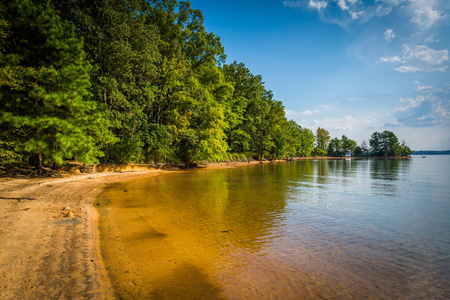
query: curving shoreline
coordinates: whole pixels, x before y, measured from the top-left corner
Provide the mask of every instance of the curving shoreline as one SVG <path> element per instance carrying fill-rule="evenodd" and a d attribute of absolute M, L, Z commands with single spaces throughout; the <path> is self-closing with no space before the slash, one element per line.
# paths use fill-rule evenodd
<path fill-rule="evenodd" d="M 153 176 L 174 171 L 167 170 L 152 170 L 138 169 L 133 171 L 97 173 L 64 176 L 60 178 L 0 178 L 0 251 L 0 299 L 47 299 L 51 298 L 74 299 L 116 299 L 100 250 L 99 214 L 94 205 L 98 194 L 109 184 Z M 234 163 L 216 163 L 207 165 L 207 169 L 231 168 L 249 165 L 246 161 Z M 331 159 L 329 158 L 305 158 L 309 159 Z M 62 210 L 68 206 L 70 210 Z M 260 163 L 255 161 L 249 164 Z"/>
<path fill-rule="evenodd" d="M 58 178 L 29 178 L 25 179 L 5 178 L 0 179 L 0 267 L 0 299 L 114 299 L 115 297 L 101 256 L 98 223 L 99 214 L 92 204 L 96 199 L 97 194 L 108 184 L 156 175 L 164 171 L 137 171 L 135 172 L 90 174 Z"/>
<path fill-rule="evenodd" d="M 3 177 L 0 181 L 0 299 L 115 299 L 116 297 L 103 262 L 100 247 L 99 214 L 94 205 L 98 195 L 107 185 L 125 181 L 154 176 L 164 173 L 173 172 L 173 170 L 159 170 L 139 168 L 131 171 L 92 173 L 80 175 L 68 175 L 58 178 L 21 178 Z M 207 169 L 218 168 L 231 168 L 249 164 L 248 163 L 210 164 Z"/>

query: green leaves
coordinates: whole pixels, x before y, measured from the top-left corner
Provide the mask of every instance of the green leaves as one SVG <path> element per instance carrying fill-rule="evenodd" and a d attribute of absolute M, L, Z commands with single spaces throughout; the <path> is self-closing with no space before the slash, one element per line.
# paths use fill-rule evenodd
<path fill-rule="evenodd" d="M 1 5 L 0 32 L 0 97 L 2 104 L 0 111 L 0 139 L 4 155 L 9 160 L 15 159 L 13 154 L 35 156 L 60 165 L 66 159 L 75 159 L 91 163 L 104 156 L 106 161 L 125 162 L 184 162 L 187 166 L 196 160 L 223 160 L 237 153 L 261 159 L 312 155 L 314 133 L 285 118 L 284 107 L 265 86 L 261 76 L 252 74 L 243 63 L 225 64 L 225 53 L 219 37 L 205 30 L 202 13 L 192 8 L 188 1 L 162 0 L 145 1 L 135 0 L 87 1 L 55 0 L 45 1 L 15 0 Z M 324 152 L 329 141 L 328 131 L 319 128 L 316 153 Z"/>
<path fill-rule="evenodd" d="M 357 156 L 354 152 L 357 144 L 356 141 L 350 139 L 344 135 L 343 135 L 341 141 L 337 138 L 333 138 L 330 142 L 328 146 L 328 155 L 330 156 L 337 157 L 341 157 L 349 155 L 350 156 L 356 155 Z M 359 148 L 357 152 L 359 154 L 363 153 L 362 152 L 362 148 Z M 361 156 L 363 155 L 358 155 Z"/>
<path fill-rule="evenodd" d="M 380 133 L 376 132 L 373 133 L 371 138 L 369 141 L 370 146 L 372 149 L 372 156 L 397 156 L 401 155 L 401 150 L 400 145 L 398 139 L 394 133 L 386 130 Z"/>
<path fill-rule="evenodd" d="M 77 157 L 86 162 L 95 162 L 102 154 L 98 141 L 112 139 L 110 133 L 97 125 L 108 123 L 97 121 L 102 118 L 101 109 L 94 103 L 89 101 L 90 94 L 89 90 L 90 80 L 88 73 L 91 69 L 90 64 L 84 60 L 85 55 L 82 49 L 82 42 L 76 38 L 75 29 L 70 23 L 61 20 L 52 10 L 46 10 L 25 0 L 20 1 L 16 0 L 7 6 L 2 6 L 2 19 L 8 20 L 11 39 L 3 42 L 4 50 L 0 55 L 1 70 L 12 75 L 0 86 L 0 96 L 3 104 L 0 113 L 4 139 L 9 140 L 16 139 L 22 151 L 32 154 L 43 154 L 47 161 L 59 164 L 63 163 L 64 159 Z M 15 131 L 16 135 L 7 135 L 8 131 Z"/>
<path fill-rule="evenodd" d="M 328 131 L 325 129 L 318 127 L 316 131 L 316 146 L 314 150 L 314 155 L 317 156 L 322 156 L 326 155 L 328 145 L 331 139 Z"/>

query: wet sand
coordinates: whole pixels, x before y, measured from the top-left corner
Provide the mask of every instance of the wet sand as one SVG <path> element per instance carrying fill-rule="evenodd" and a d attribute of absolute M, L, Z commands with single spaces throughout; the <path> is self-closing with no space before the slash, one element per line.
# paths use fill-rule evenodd
<path fill-rule="evenodd" d="M 0 178 L 0 299 L 114 299 L 114 293 L 104 266 L 100 251 L 97 209 L 93 206 L 97 195 L 107 184 L 156 175 L 165 171 L 140 171 L 136 172 L 112 173 L 102 173 L 72 176 L 64 178 L 30 178 L 26 179 Z"/>

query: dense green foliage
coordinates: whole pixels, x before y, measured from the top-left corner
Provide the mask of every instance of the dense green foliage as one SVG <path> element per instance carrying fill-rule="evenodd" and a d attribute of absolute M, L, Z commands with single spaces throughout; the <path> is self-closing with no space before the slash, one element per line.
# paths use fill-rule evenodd
<path fill-rule="evenodd" d="M 62 164 L 67 158 L 89 163 L 100 160 L 110 162 L 181 162 L 187 165 L 199 160 L 251 159 L 270 159 L 317 155 L 343 156 L 360 150 L 353 141 L 344 136 L 341 140 L 331 139 L 328 131 L 319 127 L 316 133 L 285 117 L 283 104 L 275 99 L 272 92 L 266 89 L 261 76 L 255 75 L 242 63 L 225 64 L 225 52 L 219 37 L 205 31 L 202 12 L 192 9 L 188 1 L 164 0 L 78 0 L 5 0 L 0 7 L 0 163 L 36 163 L 40 168 L 42 163 Z M 382 140 L 392 138 L 375 133 L 370 142 L 374 155 L 397 155 L 398 151 L 409 153 L 406 145 L 391 144 L 388 148 Z"/>
<path fill-rule="evenodd" d="M 89 100 L 89 79 L 90 64 L 84 60 L 83 43 L 76 35 L 74 25 L 62 20 L 52 10 L 48 11 L 27 1 L 15 1 L 12 3 L 1 7 L 2 18 L 7 24 L 1 43 L 2 49 L 0 56 L 2 72 L 10 75 L 2 84 L 0 91 L 2 106 L 0 112 L 1 139 L 11 147 L 13 142 L 24 152 L 37 157 L 38 168 L 42 169 L 42 156 L 50 162 L 61 164 L 66 157 L 74 157 L 86 162 L 93 162 L 103 155 L 97 142 L 107 141 L 110 136 L 105 128 L 108 123 L 98 104 Z M 9 155 L 10 159 L 15 155 Z"/>
<path fill-rule="evenodd" d="M 387 130 L 380 133 L 375 131 L 369 141 L 372 151 L 373 156 L 401 156 L 401 150 L 400 145 L 398 139 L 393 132 Z"/>
<path fill-rule="evenodd" d="M 356 141 L 350 139 L 344 135 L 343 135 L 340 141 L 338 138 L 333 138 L 330 142 L 328 146 L 328 150 L 327 151 L 329 156 L 336 157 L 350 156 L 354 156 L 355 154 L 356 145 L 357 145 Z"/>
<path fill-rule="evenodd" d="M 319 156 L 323 156 L 327 154 L 327 149 L 329 144 L 331 140 L 331 138 L 328 131 L 327 130 L 320 127 L 318 127 L 316 131 L 316 146 L 314 150 L 314 155 Z"/>

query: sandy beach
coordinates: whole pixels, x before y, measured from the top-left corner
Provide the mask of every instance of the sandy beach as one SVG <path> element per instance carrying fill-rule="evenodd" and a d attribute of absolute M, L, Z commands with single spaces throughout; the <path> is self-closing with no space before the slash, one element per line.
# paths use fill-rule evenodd
<path fill-rule="evenodd" d="M 32 178 L 26 179 L 0 178 L 0 299 L 114 299 L 114 294 L 105 269 L 100 251 L 97 210 L 93 206 L 97 195 L 107 184 L 155 175 L 168 171 L 149 170 L 117 173 L 96 173 L 81 175 L 75 175 L 59 178 Z"/>
<path fill-rule="evenodd" d="M 115 299 L 114 292 L 104 265 L 100 249 L 98 222 L 98 213 L 95 207 L 96 197 L 107 185 L 130 180 L 154 176 L 175 170 L 157 170 L 140 167 L 123 169 L 115 172 L 100 172 L 74 175 L 67 174 L 52 178 L 23 178 L 3 177 L 0 181 L 0 299 Z M 208 164 L 207 169 L 231 168 L 259 163 L 258 161 Z"/>
<path fill-rule="evenodd" d="M 149 170 L 142 167 L 132 170 L 59 176 L 55 178 L 21 178 L 3 177 L 0 181 L 0 299 L 114 299 L 115 295 L 104 266 L 100 249 L 98 223 L 98 213 L 95 207 L 96 197 L 107 185 L 124 181 L 153 176 L 174 171 L 166 170 Z M 240 167 L 249 163 L 239 162 L 235 163 L 219 163 L 207 165 L 209 169 Z M 260 162 L 250 162 L 255 165 Z"/>

